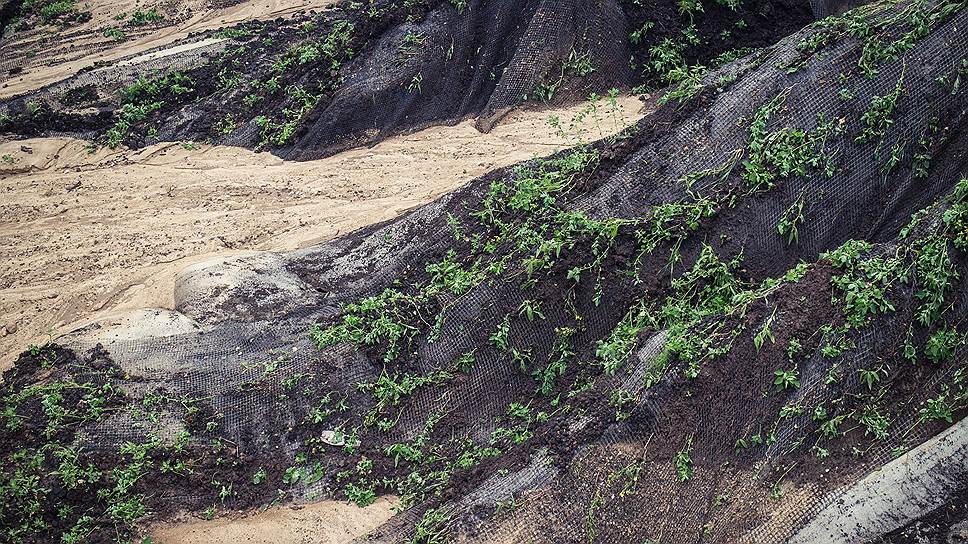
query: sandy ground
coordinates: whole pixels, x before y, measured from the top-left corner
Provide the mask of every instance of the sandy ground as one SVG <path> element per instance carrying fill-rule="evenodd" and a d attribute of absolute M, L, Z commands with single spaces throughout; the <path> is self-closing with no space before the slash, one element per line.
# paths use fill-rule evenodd
<path fill-rule="evenodd" d="M 301 506 L 275 507 L 262 512 L 245 516 L 218 519 L 210 521 L 187 520 L 183 522 L 166 524 L 155 527 L 150 533 L 153 544 L 210 544 L 215 543 L 240 544 L 341 544 L 366 534 L 390 518 L 399 501 L 388 498 L 381 498 L 372 505 L 364 509 L 353 504 L 329 501 Z"/>
<path fill-rule="evenodd" d="M 52 25 L 16 32 L 3 37 L 0 46 L 0 99 L 14 96 L 62 80 L 95 63 L 110 63 L 120 58 L 158 48 L 196 32 L 221 28 L 245 21 L 274 19 L 301 11 L 321 10 L 332 4 L 334 0 L 254 0 L 226 6 L 229 2 L 214 0 L 78 0 L 79 9 L 92 12 L 92 20 L 78 25 L 62 28 Z M 162 23 L 140 27 L 127 26 L 114 18 L 125 13 L 128 17 L 136 10 L 146 11 L 154 8 L 166 18 Z M 128 38 L 121 43 L 103 34 L 108 28 L 123 28 Z M 20 68 L 21 72 L 11 75 L 10 68 Z"/>
<path fill-rule="evenodd" d="M 557 150 L 567 143 L 546 124 L 550 114 L 568 119 L 580 106 L 557 112 L 517 112 L 488 134 L 480 134 L 469 121 L 450 127 L 436 127 L 386 141 L 374 147 L 353 150 L 315 162 L 286 162 L 271 155 L 238 148 L 202 146 L 187 150 L 180 144 L 160 144 L 137 151 L 99 151 L 91 155 L 83 141 L 51 138 L 0 143 L 0 295 L 0 369 L 6 368 L 28 344 L 44 342 L 47 331 L 62 332 L 132 309 L 149 307 L 172 308 L 174 279 L 179 269 L 207 259 L 256 251 L 273 251 L 300 248 L 384 220 L 435 198 L 492 169 Z M 620 101 L 622 122 L 602 120 L 602 131 L 615 130 L 637 118 L 641 103 L 633 97 Z"/>

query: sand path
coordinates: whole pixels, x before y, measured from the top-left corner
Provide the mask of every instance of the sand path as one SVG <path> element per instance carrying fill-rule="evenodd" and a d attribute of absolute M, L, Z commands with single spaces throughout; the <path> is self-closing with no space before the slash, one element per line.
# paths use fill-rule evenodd
<path fill-rule="evenodd" d="M 243 21 L 266 20 L 311 10 L 319 11 L 331 5 L 334 0 L 254 0 L 220 8 L 218 0 L 88 0 L 78 3 L 82 10 L 91 11 L 92 19 L 82 24 L 61 29 L 53 25 L 12 33 L 0 40 L 0 87 L 0 98 L 15 96 L 70 77 L 79 70 L 99 64 L 109 64 L 119 59 L 162 47 L 197 32 L 228 27 Z M 161 24 L 131 27 L 114 19 L 124 13 L 128 16 L 136 10 L 146 11 L 153 7 L 166 18 Z M 122 28 L 128 36 L 122 43 L 104 35 L 108 28 Z M 18 68 L 20 72 L 10 75 L 10 68 Z"/>
<path fill-rule="evenodd" d="M 364 509 L 350 503 L 327 501 L 305 505 L 276 507 L 257 513 L 220 518 L 209 521 L 200 521 L 192 519 L 158 525 L 149 532 L 154 544 L 343 544 L 366 534 L 386 521 L 394 514 L 393 508 L 399 504 L 399 500 L 384 497 Z"/>
<path fill-rule="evenodd" d="M 515 113 L 488 135 L 477 132 L 470 121 L 447 127 L 435 127 L 318 161 L 288 162 L 271 155 L 238 148 L 202 146 L 190 150 L 177 143 L 158 144 L 138 151 L 88 151 L 83 141 L 53 138 L 0 143 L 0 351 L 0 369 L 7 367 L 28 344 L 45 342 L 47 331 L 64 332 L 127 310 L 150 307 L 172 308 L 175 276 L 184 267 L 207 259 L 250 252 L 287 250 L 304 247 L 388 218 L 432 200 L 493 169 L 563 148 L 568 143 L 547 125 L 550 114 L 568 118 L 583 106 L 558 111 Z M 620 101 L 622 125 L 633 121 L 641 104 L 635 97 Z M 609 118 L 601 123 L 605 132 L 621 128 Z"/>

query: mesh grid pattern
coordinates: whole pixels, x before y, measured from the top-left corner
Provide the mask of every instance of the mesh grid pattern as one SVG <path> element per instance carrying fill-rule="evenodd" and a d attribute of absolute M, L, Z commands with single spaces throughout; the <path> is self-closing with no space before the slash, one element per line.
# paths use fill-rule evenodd
<path fill-rule="evenodd" d="M 560 472 L 549 467 L 538 451 L 526 468 L 486 482 L 450 507 L 466 514 L 476 506 L 508 496 L 523 496 L 524 505 L 465 534 L 468 540 L 539 542 L 584 541 L 596 491 L 616 465 L 643 458 L 640 520 L 626 525 L 602 510 L 601 538 L 614 541 L 620 533 L 657 525 L 662 537 L 685 542 L 709 526 L 713 541 L 720 524 L 737 534 L 737 520 L 748 520 L 738 533 L 748 542 L 779 542 L 791 536 L 802 521 L 837 499 L 838 482 L 800 482 L 775 504 L 754 477 L 761 468 L 779 464 L 799 436 L 800 419 L 787 420 L 762 456 L 751 464 L 719 466 L 704 464 L 684 491 L 664 453 L 650 454 L 656 443 L 677 441 L 690 431 L 712 460 L 734 447 L 734 429 L 749 427 L 762 415 L 749 404 L 750 414 L 732 414 L 736 421 L 722 430 L 722 406 L 709 405 L 697 411 L 691 430 L 618 423 L 601 431 L 601 439 L 582 447 Z M 852 77 L 849 84 L 858 98 L 847 104 L 837 97 L 838 87 L 824 83 L 850 67 L 860 45 L 851 38 L 834 44 L 804 69 L 789 75 L 782 67 L 800 58 L 797 35 L 752 60 L 745 59 L 707 76 L 708 83 L 731 71 L 746 74 L 699 109 L 684 114 L 667 133 L 636 148 L 599 189 L 577 199 L 573 206 L 600 217 L 637 217 L 653 205 L 682 198 L 683 190 L 675 181 L 698 169 L 715 167 L 745 145 L 747 122 L 761 104 L 783 91 L 788 105 L 771 120 L 774 125 L 812 129 L 818 112 L 847 119 L 847 134 L 856 133 L 862 109 L 874 95 L 887 94 L 905 69 L 904 98 L 886 142 L 913 140 L 933 117 L 961 116 L 965 103 L 961 94 L 943 100 L 936 80 L 964 58 L 968 44 L 959 30 L 966 16 L 958 14 L 919 42 L 916 49 L 900 60 L 883 65 L 876 79 Z M 339 380 L 347 384 L 372 379 L 373 365 L 344 347 L 317 354 L 305 337 L 306 324 L 315 318 L 304 310 L 296 319 L 249 323 L 220 322 L 200 334 L 154 340 L 119 342 L 105 346 L 128 370 L 190 395 L 211 395 L 230 437 L 238 441 L 272 435 L 273 426 L 293 424 L 291 408 L 269 402 L 284 378 L 317 368 L 319 358 L 340 362 Z M 760 274 L 772 275 L 854 237 L 889 241 L 913 211 L 926 205 L 952 186 L 963 166 L 963 156 L 941 152 L 930 183 L 914 180 L 907 168 L 883 176 L 869 146 L 857 146 L 843 138 L 827 150 L 836 157 L 837 173 L 831 178 L 817 174 L 791 179 L 769 197 L 744 204 L 739 213 L 759 218 L 742 239 L 745 257 Z M 460 203 L 481 194 L 487 184 L 485 179 L 395 222 L 287 257 L 283 266 L 311 286 L 329 288 L 326 316 L 340 303 L 376 289 L 448 246 L 450 234 L 442 222 L 446 212 L 462 213 Z M 530 378 L 517 374 L 513 362 L 484 350 L 469 378 L 443 395 L 418 393 L 403 411 L 396 431 L 404 440 L 418 434 L 427 415 L 441 409 L 475 414 L 466 421 L 475 437 L 487 438 L 495 418 Z M 473 291 L 448 315 L 439 341 L 419 345 L 420 358 L 427 370 L 483 343 L 503 315 L 500 308 L 518 305 L 525 297 L 511 285 Z M 846 392 L 862 387 L 856 372 L 884 356 L 885 346 L 902 334 L 894 321 L 884 319 L 857 340 L 857 349 L 835 362 L 815 354 L 802 369 L 802 387 L 795 396 L 805 403 L 840 395 L 823 383 L 831 364 L 841 364 L 847 378 L 838 385 Z M 235 395 L 230 387 L 252 377 L 237 363 L 267 360 L 274 353 L 288 353 L 286 371 L 272 377 L 259 395 Z M 783 211 L 802 194 L 810 220 L 801 227 L 799 246 L 795 252 L 772 231 Z M 643 375 L 662 350 L 664 338 L 661 332 L 645 342 L 629 375 L 610 378 L 614 387 L 641 389 Z M 656 425 L 667 417 L 666 399 L 680 384 L 670 383 L 645 392 L 636 410 Z M 846 478 L 856 478 L 889 460 L 894 443 L 885 442 L 858 462 Z M 406 540 L 414 512 L 394 519 L 383 536 L 392 541 Z M 94 433 L 105 448 L 127 439 L 122 421 Z M 550 331 L 537 327 L 524 332 L 523 343 L 546 347 Z M 910 403 L 919 404 L 945 376 L 940 373 L 913 393 Z M 589 314 L 587 327 L 604 332 L 615 324 Z M 726 488 L 737 500 L 719 509 L 710 506 Z M 909 293 L 900 303 L 909 309 L 916 299 Z M 258 441 L 249 447 L 273 449 L 276 445 Z M 284 450 L 293 451 L 296 445 L 283 440 Z M 912 443 L 927 436 L 911 435 Z M 878 251 L 892 252 L 890 243 Z"/>
<path fill-rule="evenodd" d="M 640 124 L 624 151 L 589 191 L 576 194 L 567 207 L 597 217 L 635 218 L 686 195 L 681 178 L 735 159 L 746 148 L 750 121 L 763 105 L 782 92 L 784 105 L 769 120 L 770 128 L 813 129 L 819 113 L 844 122 L 844 133 L 825 148 L 837 166 L 833 175 L 793 176 L 768 193 L 744 199 L 686 239 L 681 250 L 688 263 L 721 232 L 732 235 L 718 247 L 743 251 L 744 274 L 753 282 L 781 275 L 801 260 L 816 261 L 820 254 L 856 237 L 878 243 L 875 254 L 891 255 L 897 247 L 899 229 L 912 215 L 952 189 L 965 170 L 965 93 L 953 92 L 938 79 L 957 70 L 968 53 L 965 10 L 952 13 L 899 58 L 880 64 L 877 77 L 865 78 L 854 67 L 863 44 L 847 36 L 808 56 L 797 45 L 822 29 L 810 27 L 776 45 L 707 74 L 702 91 L 687 104 L 668 104 Z M 927 429 L 881 442 L 835 476 L 811 480 L 788 462 L 809 415 L 782 420 L 767 447 L 730 462 L 737 438 L 775 420 L 775 408 L 752 384 L 771 385 L 773 368 L 713 365 L 702 378 L 737 385 L 727 396 L 670 374 L 652 388 L 644 388 L 643 378 L 664 352 L 666 332 L 656 331 L 640 340 L 630 369 L 596 377 L 596 387 L 605 392 L 624 390 L 638 394 L 631 419 L 603 426 L 592 414 L 569 415 L 564 436 L 578 437 L 571 456 L 524 445 L 526 464 L 492 474 L 443 506 L 456 515 L 453 538 L 470 542 L 577 542 L 651 538 L 665 541 L 782 542 L 859 479 L 891 459 L 895 447 L 909 448 L 929 437 Z M 480 202 L 491 181 L 512 179 L 513 169 L 495 172 L 399 219 L 313 248 L 275 257 L 269 273 L 247 275 L 208 298 L 187 277 L 178 309 L 204 325 L 201 331 L 163 338 L 120 339 L 104 345 L 125 371 L 144 380 L 126 388 L 133 399 L 160 387 L 173 394 L 203 399 L 221 416 L 221 433 L 254 457 L 293 456 L 300 443 L 288 434 L 308 408 L 298 400 L 282 401 L 285 380 L 304 373 L 327 375 L 333 388 L 351 393 L 357 383 L 372 381 L 385 369 L 378 356 L 342 345 L 317 351 L 307 336 L 310 323 L 332 321 L 342 304 L 379 292 L 398 278 L 425 280 L 424 263 L 437 261 L 453 243 L 448 214 L 467 220 L 471 202 Z M 488 346 L 488 338 L 500 321 L 527 298 L 515 283 L 480 284 L 450 309 L 436 341 L 420 340 L 414 348 L 420 373 L 438 369 L 470 349 L 479 349 L 475 368 L 445 391 L 421 389 L 408 398 L 386 440 L 413 440 L 433 413 L 465 414 L 463 430 L 484 443 L 509 404 L 534 387 L 532 378 L 518 370 L 516 363 Z M 800 367 L 801 386 L 785 403 L 829 401 L 864 388 L 857 371 L 886 360 L 899 365 L 894 350 L 918 302 L 913 286 L 896 293 L 896 317 L 880 318 L 854 339 L 858 347 L 835 360 L 814 352 Z M 928 180 L 916 179 L 908 165 L 883 173 L 884 156 L 853 141 L 872 98 L 889 94 L 904 73 L 904 91 L 880 149 L 918 140 L 936 117 L 952 127 L 944 144 L 934 151 Z M 568 23 L 606 20 L 599 14 L 615 11 L 612 2 L 589 3 L 579 10 L 573 2 L 538 2 L 533 31 L 558 31 L 567 47 L 579 38 L 594 40 L 596 27 L 582 38 Z M 589 307 L 575 342 L 589 347 L 607 335 L 628 307 L 624 298 Z M 85 447 L 111 449 L 145 434 L 121 413 L 80 437 Z M 543 361 L 551 350 L 555 323 L 565 322 L 566 308 L 549 304 L 547 319 L 519 331 L 514 340 L 535 348 L 535 358 Z M 371 540 L 403 543 L 412 537 L 420 511 L 402 512 L 375 533 Z M 809 220 L 802 224 L 796 248 L 777 235 L 776 223 L 799 197 Z M 776 295 L 751 315 L 751 331 L 763 326 L 771 314 L 794 315 L 805 302 Z M 947 366 L 907 393 L 904 402 L 916 407 L 956 370 Z M 694 441 L 695 475 L 682 482 L 671 460 L 687 439 Z M 612 475 L 638 461 L 634 493 L 617 501 Z M 662 280 L 671 274 L 664 259 L 648 262 L 644 276 Z M 944 319 L 964 324 L 965 292 Z M 282 360 L 281 371 L 262 377 L 259 368 L 242 365 Z M 535 61 L 518 58 L 520 81 L 532 81 Z M 84 331 L 71 338 L 71 348 L 86 350 L 96 341 Z M 359 84 L 372 89 L 384 74 L 359 70 Z M 834 82 L 842 72 L 855 99 L 843 101 Z M 834 364 L 845 377 L 833 388 L 824 379 Z M 495 514 L 494 503 L 512 496 L 518 507 Z M 178 433 L 176 418 L 157 423 L 166 437 Z M 266 262 L 241 259 L 224 266 L 260 269 Z M 890 17 L 906 7 L 884 5 L 872 17 Z M 713 189 L 716 180 L 707 176 L 692 189 L 699 192 Z M 552 13 L 568 15 L 560 27 L 540 19 Z M 618 291 L 632 282 L 617 275 L 607 278 Z M 301 490 L 303 495 L 329 492 L 322 483 Z M 591 409 L 612 410 L 604 396 Z M 444 26 L 432 13 L 424 25 Z M 912 421 L 900 419 L 891 424 L 904 429 Z M 802 59 L 808 62 L 800 70 L 787 70 Z M 507 83 L 509 98 L 522 89 Z M 219 267 L 194 274 L 218 275 Z M 806 293 L 827 298 L 829 290 Z M 728 175 L 737 179 L 741 165 Z"/>

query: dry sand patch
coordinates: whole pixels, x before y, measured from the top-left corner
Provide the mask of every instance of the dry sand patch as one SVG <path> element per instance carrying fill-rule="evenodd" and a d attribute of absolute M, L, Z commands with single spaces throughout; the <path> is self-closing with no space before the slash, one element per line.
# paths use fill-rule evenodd
<path fill-rule="evenodd" d="M 0 152 L 13 162 L 0 161 L 0 298 L 0 347 L 4 354 L 4 368 L 31 342 L 42 342 L 49 327 L 62 332 L 126 310 L 150 307 L 173 308 L 174 279 L 179 270 L 203 260 L 258 251 L 277 251 L 301 248 L 397 215 L 432 200 L 493 169 L 563 148 L 568 143 L 547 125 L 549 115 L 572 116 L 582 105 L 558 111 L 517 112 L 489 134 L 480 134 L 470 121 L 391 138 L 373 147 L 356 149 L 317 161 L 288 162 L 271 155 L 234 147 L 197 145 L 191 150 L 178 143 L 159 144 L 137 151 L 100 150 L 91 155 L 84 141 L 52 138 L 0 143 Z M 636 120 L 641 103 L 633 97 L 620 101 L 623 123 Z M 603 132 L 620 128 L 603 122 Z"/>
<path fill-rule="evenodd" d="M 110 64 L 120 59 L 161 48 L 194 33 L 222 28 L 245 21 L 266 20 L 291 15 L 301 11 L 322 10 L 333 4 L 333 0 L 262 0 L 241 2 L 231 5 L 215 0 L 167 0 L 142 2 L 138 0 L 88 0 L 78 3 L 81 8 L 92 13 L 91 21 L 61 29 L 51 25 L 9 34 L 0 41 L 0 87 L 0 99 L 15 96 L 70 77 L 80 70 L 98 64 Z M 128 17 L 137 9 L 146 11 L 153 7 L 166 18 L 161 24 L 131 27 L 114 18 L 125 13 Z M 104 34 L 106 29 L 121 28 L 128 38 L 120 42 Z"/>

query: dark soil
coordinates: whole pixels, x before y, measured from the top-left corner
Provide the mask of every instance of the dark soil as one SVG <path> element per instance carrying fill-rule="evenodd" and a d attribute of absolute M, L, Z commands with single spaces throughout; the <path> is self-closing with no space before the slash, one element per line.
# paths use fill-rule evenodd
<path fill-rule="evenodd" d="M 526 32 L 535 12 L 537 1 L 515 2 L 502 6 L 475 1 L 461 14 L 446 0 L 409 1 L 404 9 L 387 0 L 382 0 L 364 10 L 345 2 L 322 15 L 304 14 L 292 19 L 239 24 L 225 53 L 186 72 L 196 85 L 193 92 L 163 98 L 160 107 L 125 133 L 123 143 L 136 148 L 159 140 L 210 140 L 216 143 L 268 149 L 286 158 L 301 160 L 316 158 L 362 144 L 373 143 L 392 134 L 479 116 L 489 119 L 480 126 L 489 126 L 523 98 L 510 87 L 524 85 L 524 95 L 544 84 L 557 86 L 551 103 L 572 102 L 612 88 L 662 87 L 658 72 L 649 68 L 652 48 L 667 39 L 685 45 L 682 54 L 689 64 L 709 64 L 723 52 L 765 47 L 811 22 L 808 3 L 783 1 L 743 3 L 736 12 L 713 2 L 692 19 L 699 45 L 684 43 L 682 32 L 690 19 L 679 14 L 676 2 L 665 1 L 648 4 L 624 0 L 621 13 L 610 13 L 605 24 L 623 24 L 631 30 L 650 22 L 654 25 L 637 44 L 629 44 L 627 33 L 605 32 L 593 26 L 595 21 L 572 21 L 574 35 L 553 35 L 532 43 Z M 12 117 L 0 126 L 0 131 L 25 137 L 53 134 L 104 134 L 116 121 L 125 101 L 120 90 L 131 81 L 105 82 L 93 92 L 69 89 L 60 100 L 52 103 L 27 95 L 6 101 Z M 353 24 L 352 40 L 340 49 L 346 58 L 292 63 L 281 73 L 270 68 L 297 47 L 325 41 L 338 21 Z M 313 105 L 299 120 L 283 142 L 266 142 L 260 118 L 280 122 L 286 110 L 295 111 L 302 107 L 291 91 L 298 87 L 316 97 Z M 425 40 L 411 59 L 386 49 L 385 41 L 405 28 Z M 388 82 L 367 90 L 342 85 L 346 79 L 360 73 L 380 73 Z M 517 81 L 515 59 L 537 53 L 541 68 L 526 81 Z M 586 53 L 594 71 L 585 76 L 575 76 L 563 67 L 571 53 Z M 77 91 L 93 102 L 100 95 L 98 115 L 72 113 L 70 107 L 81 104 Z M 584 16 L 585 7 L 561 10 L 561 18 Z M 274 78 L 279 90 L 270 91 L 256 85 Z M 414 91 L 411 80 L 420 76 L 419 92 Z M 226 119 L 231 119 L 235 130 L 224 130 Z M 30 102 L 42 103 L 39 111 L 28 107 Z M 592 8 L 590 17 L 605 17 Z M 446 59 L 436 58 L 450 46 Z"/>

